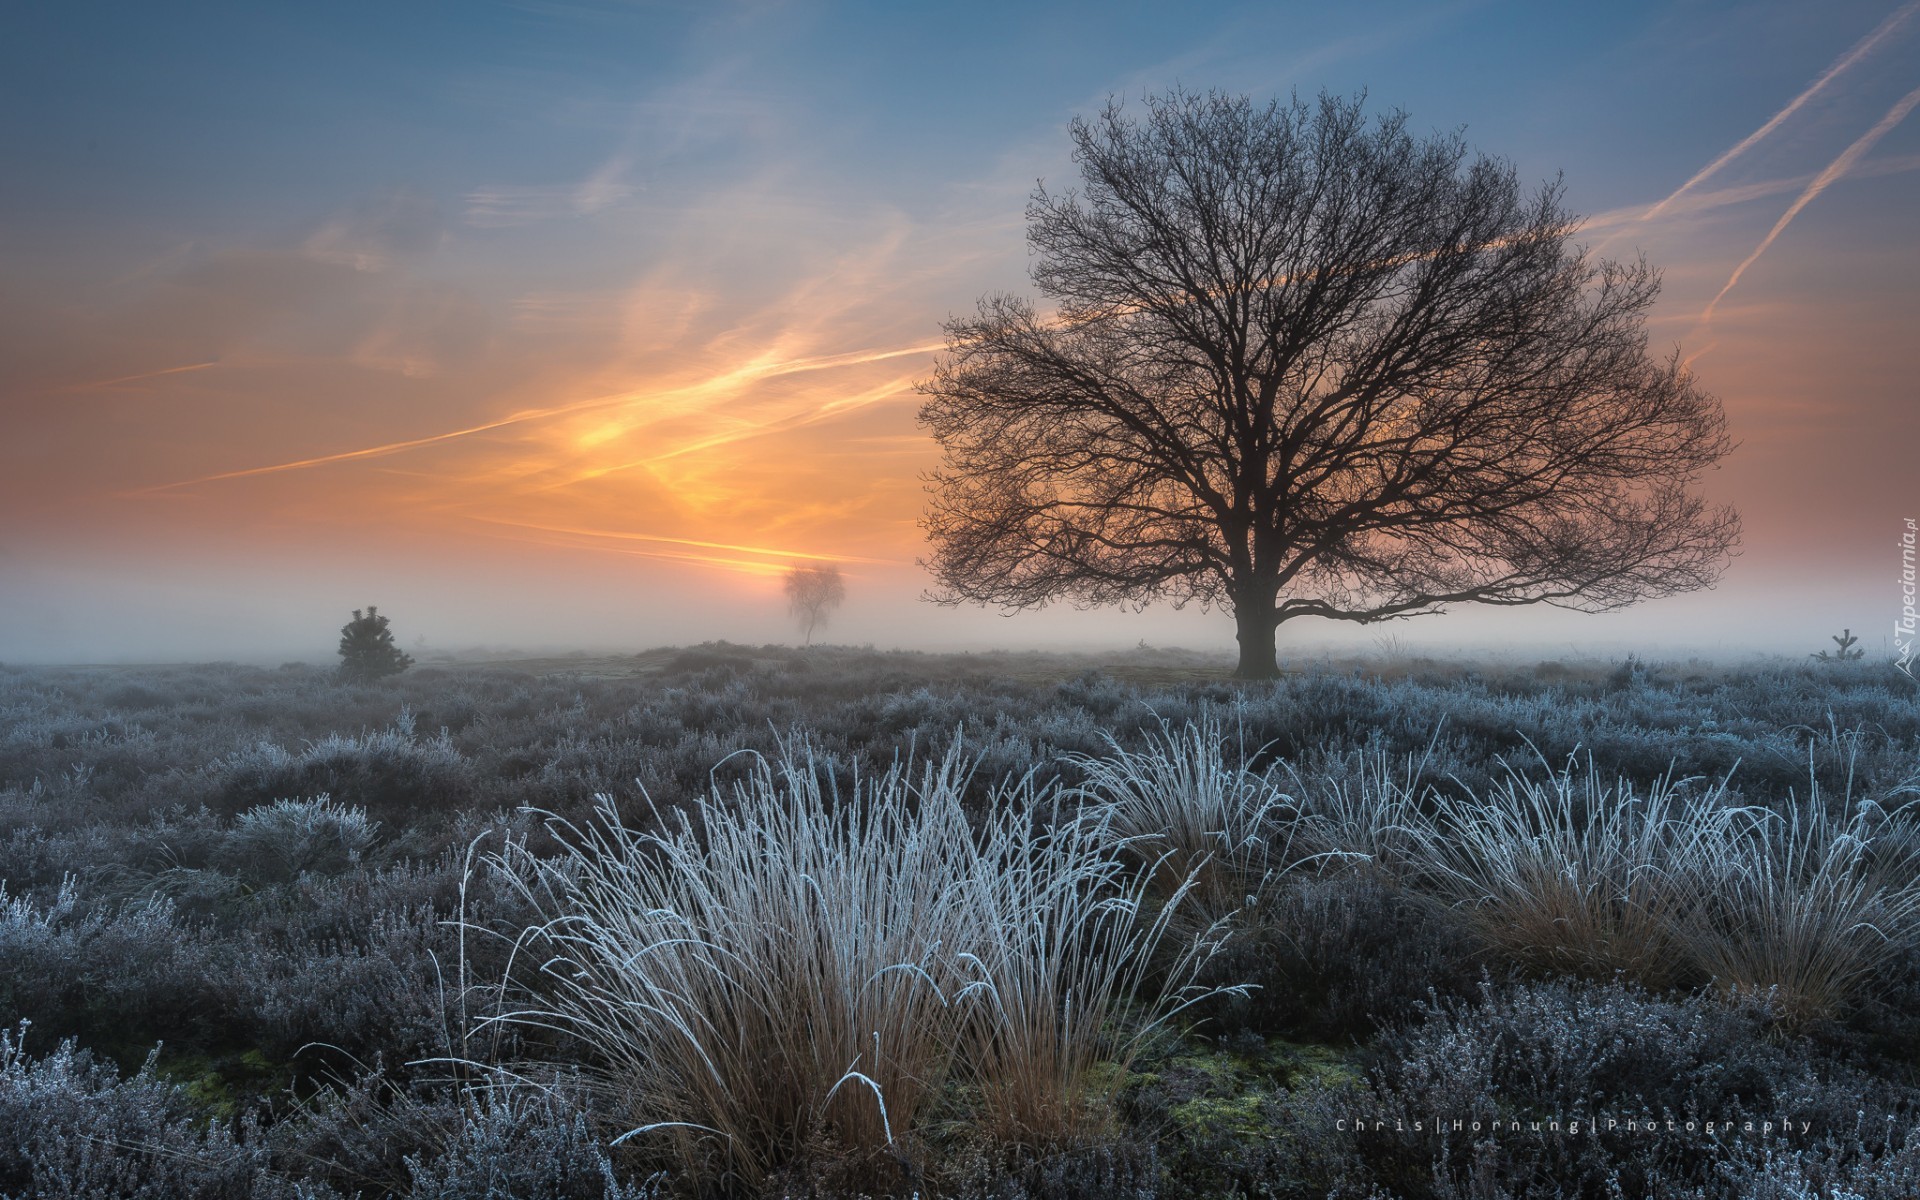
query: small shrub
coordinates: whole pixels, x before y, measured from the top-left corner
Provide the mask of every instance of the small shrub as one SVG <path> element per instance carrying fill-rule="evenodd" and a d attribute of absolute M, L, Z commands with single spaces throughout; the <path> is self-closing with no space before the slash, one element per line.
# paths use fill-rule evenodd
<path fill-rule="evenodd" d="M 325 793 L 308 800 L 283 799 L 242 812 L 227 837 L 221 852 L 239 877 L 255 883 L 288 882 L 306 873 L 339 874 L 356 867 L 377 839 L 379 823 L 369 820 L 363 808 L 336 804 Z"/>
<path fill-rule="evenodd" d="M 379 615 L 375 606 L 368 606 L 364 614 L 355 608 L 352 619 L 342 628 L 338 651 L 341 661 L 338 673 L 344 682 L 367 683 L 403 672 L 414 663 L 411 657 L 398 649 L 391 631 L 389 618 Z"/>
<path fill-rule="evenodd" d="M 292 1194 L 257 1186 L 267 1158 L 256 1124 L 244 1121 L 236 1132 L 223 1123 L 203 1124 L 186 1094 L 156 1077 L 152 1059 L 130 1079 L 67 1040 L 43 1057 L 31 1057 L 24 1048 L 25 1024 L 14 1030 L 0 1029 L 0 1146 L 0 1195 L 34 1197 L 38 1200 L 95 1200 L 104 1196 L 136 1200 L 216 1200 Z"/>

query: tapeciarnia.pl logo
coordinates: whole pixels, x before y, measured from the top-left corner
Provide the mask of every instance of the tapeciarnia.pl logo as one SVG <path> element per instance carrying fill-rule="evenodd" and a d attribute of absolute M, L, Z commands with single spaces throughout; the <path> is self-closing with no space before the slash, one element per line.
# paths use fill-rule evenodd
<path fill-rule="evenodd" d="M 1917 614 L 1916 609 L 1916 537 L 1920 530 L 1920 523 L 1914 518 L 1907 518 L 1901 540 L 1902 569 L 1900 575 L 1902 606 L 1894 627 L 1895 666 L 1910 678 L 1914 679 Z"/>

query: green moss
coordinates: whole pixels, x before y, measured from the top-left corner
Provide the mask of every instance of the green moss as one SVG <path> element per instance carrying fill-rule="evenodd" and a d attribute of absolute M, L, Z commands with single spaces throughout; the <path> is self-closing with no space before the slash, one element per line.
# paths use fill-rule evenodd
<path fill-rule="evenodd" d="M 1168 1200 L 1222 1200 L 1226 1198 L 1324 1196 L 1334 1178 L 1314 1165 L 1324 1149 L 1313 1125 L 1303 1127 L 1299 1093 L 1362 1087 L 1362 1075 L 1350 1049 L 1243 1035 L 1222 1044 L 1192 1038 L 1162 1043 L 1129 1079 L 1126 1107 L 1137 1131 L 1156 1140 L 1161 1166 L 1160 1194 Z"/>
<path fill-rule="evenodd" d="M 284 1064 L 276 1064 L 258 1050 L 251 1049 L 234 1054 L 218 1056 L 162 1053 L 156 1064 L 156 1070 L 160 1077 L 178 1086 L 212 1119 L 231 1120 L 252 1102 L 289 1085 L 293 1078 L 293 1071 Z"/>
<path fill-rule="evenodd" d="M 1279 1136 L 1280 1132 L 1271 1125 L 1268 1103 L 1270 1096 L 1263 1088 L 1228 1097 L 1199 1097 L 1174 1106 L 1168 1113 L 1176 1126 L 1184 1133 L 1198 1140 L 1225 1136 L 1240 1140 Z"/>
<path fill-rule="evenodd" d="M 1281 1083 L 1290 1090 L 1316 1083 L 1331 1086 L 1359 1084 L 1365 1077 L 1355 1064 L 1350 1050 L 1321 1044 L 1292 1043 L 1278 1038 L 1268 1039 L 1268 1061 L 1272 1064 Z"/>

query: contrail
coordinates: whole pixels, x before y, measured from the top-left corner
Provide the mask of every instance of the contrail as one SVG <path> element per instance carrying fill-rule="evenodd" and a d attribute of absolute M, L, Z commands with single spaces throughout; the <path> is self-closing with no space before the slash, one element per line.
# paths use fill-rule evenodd
<path fill-rule="evenodd" d="M 475 434 L 549 416 L 564 410 L 538 410 L 533 412 L 518 414 L 496 421 L 425 437 L 295 461 L 225 472 L 136 490 L 133 494 L 155 493 L 198 484 L 240 478 L 382 456 Z"/>
<path fill-rule="evenodd" d="M 648 542 L 751 554 L 783 559 L 800 559 L 827 562 L 857 562 L 881 565 L 899 565 L 897 560 L 850 555 L 832 555 L 776 548 L 733 544 L 624 531 L 587 529 L 485 517 L 473 517 L 484 523 L 538 531 L 586 537 Z"/>
<path fill-rule="evenodd" d="M 1761 242 L 1734 271 L 1725 285 L 1703 311 L 1701 317 L 1703 323 L 1710 320 L 1717 304 L 1738 282 L 1744 273 L 1771 245 L 1803 208 L 1841 176 L 1884 135 L 1898 124 L 1920 103 L 1920 88 L 1916 88 L 1898 101 L 1878 123 L 1859 138 L 1821 172 L 1779 219 Z"/>
<path fill-rule="evenodd" d="M 1708 191 L 1696 191 L 1669 209 L 1677 215 L 1704 212 L 1778 194 L 1801 191 L 1815 176 L 1810 172 L 1796 176 L 1782 177 Z M 1622 229 L 1641 224 L 1645 213 L 1637 206 L 1612 209 L 1594 214 L 1582 223 L 1581 232 L 1608 232 L 1610 236 Z M 1871 162 L 1859 164 L 1849 177 L 1856 179 L 1904 173 L 1920 169 L 1920 153 L 1876 158 Z"/>
<path fill-rule="evenodd" d="M 69 385 L 64 391 L 81 391 L 107 387 L 175 374 L 198 371 L 219 365 L 219 359 L 210 361 L 156 370 L 112 379 Z"/>
<path fill-rule="evenodd" d="M 524 410 L 493 421 L 428 436 L 310 458 L 219 473 L 137 489 L 128 494 L 149 494 L 202 484 L 384 456 L 528 422 L 630 403 L 644 395 L 638 392 L 625 392 L 549 408 Z M 926 344 L 883 350 L 865 350 L 767 363 L 753 363 L 696 384 L 645 395 L 659 398 L 706 393 L 778 376 L 859 365 L 942 350 L 945 343 Z M 200 369 L 209 363 L 154 373 Z"/>
<path fill-rule="evenodd" d="M 778 563 L 728 558 L 721 556 L 615 547 L 591 547 L 597 551 L 653 559 L 716 566 L 742 573 L 763 576 L 778 575 L 789 569 Z M 559 547 L 571 549 L 582 548 L 545 539 L 494 534 L 502 540 L 550 548 Z"/>
<path fill-rule="evenodd" d="M 825 403 L 818 407 L 756 425 L 748 425 L 639 460 L 632 465 L 649 465 L 748 439 L 805 426 L 884 401 L 907 390 L 912 380 L 912 376 L 903 376 L 890 381 L 866 392 Z"/>
<path fill-rule="evenodd" d="M 1920 9 L 1920 0 L 1911 0 L 1892 14 L 1824 72 L 1766 123 L 1704 167 L 1672 193 L 1647 211 L 1640 220 L 1651 220 L 1684 194 L 1709 177 L 1771 133 L 1837 77 L 1864 57 L 1909 16 Z"/>

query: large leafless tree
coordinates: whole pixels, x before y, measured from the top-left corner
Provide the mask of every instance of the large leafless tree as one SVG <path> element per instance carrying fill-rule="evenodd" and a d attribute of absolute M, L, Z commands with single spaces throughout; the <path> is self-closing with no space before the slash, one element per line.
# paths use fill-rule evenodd
<path fill-rule="evenodd" d="M 1367 120 L 1360 98 L 1257 104 L 1245 98 L 1177 93 L 1147 101 L 1139 119 L 1119 104 L 1071 127 L 1082 190 L 1034 193 L 1027 210 L 1034 280 L 1055 313 L 1009 295 L 984 298 L 975 315 L 947 323 L 948 352 L 923 390 L 922 422 L 944 448 L 926 521 L 937 600 L 1031 609 L 1059 599 L 1085 605 L 1203 602 L 1229 608 L 1237 618 L 1241 676 L 1273 675 L 1277 626 L 1299 616 L 1366 622 L 1440 611 L 1453 603 L 1548 604 L 1598 611 L 1713 584 L 1739 535 L 1736 514 L 1707 506 L 1690 488 L 1730 448 L 1721 407 L 1673 357 L 1651 357 L 1643 324 L 1659 283 L 1647 263 L 1593 262 L 1577 244 L 1557 183 L 1526 195 L 1508 163 L 1470 154 L 1460 136 L 1411 136 L 1403 113 Z"/>

